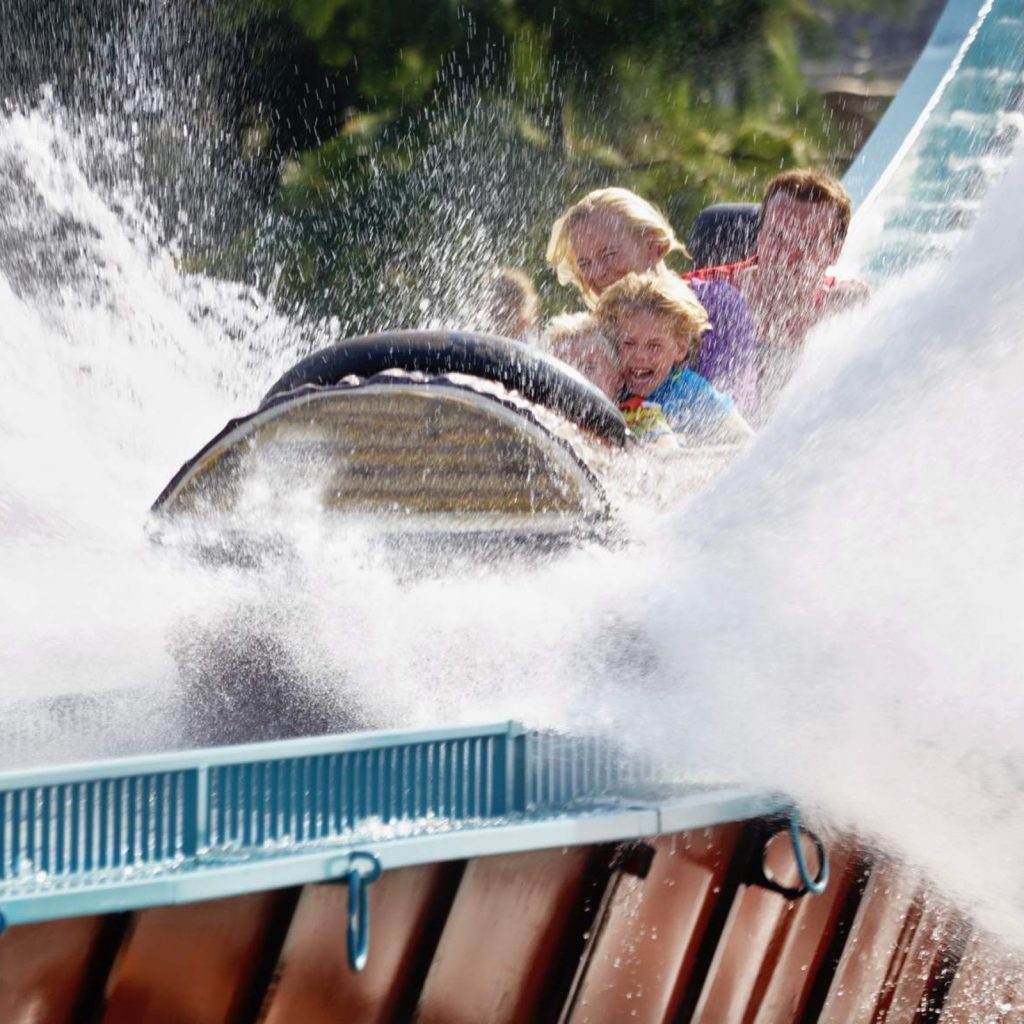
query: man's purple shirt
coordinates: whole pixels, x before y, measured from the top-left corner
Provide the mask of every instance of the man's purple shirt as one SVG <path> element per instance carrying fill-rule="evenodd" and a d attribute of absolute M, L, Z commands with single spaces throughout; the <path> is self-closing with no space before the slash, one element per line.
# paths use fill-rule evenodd
<path fill-rule="evenodd" d="M 729 283 L 691 279 L 687 282 L 707 312 L 712 328 L 702 335 L 699 362 L 696 370 L 718 390 L 731 394 L 741 413 L 748 415 L 755 409 L 757 402 L 757 340 L 754 322 L 746 302 L 738 290 Z"/>

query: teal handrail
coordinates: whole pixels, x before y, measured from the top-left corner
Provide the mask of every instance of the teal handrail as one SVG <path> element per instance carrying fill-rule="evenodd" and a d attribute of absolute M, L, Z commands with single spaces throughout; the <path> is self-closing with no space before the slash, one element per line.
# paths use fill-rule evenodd
<path fill-rule="evenodd" d="M 201 900 L 313 882 L 348 881 L 352 962 L 364 961 L 367 938 L 366 887 L 379 870 L 514 851 L 635 838 L 778 813 L 788 803 L 779 795 L 731 785 L 691 785 L 648 757 L 628 756 L 607 738 L 566 736 L 508 723 L 427 731 L 410 730 L 310 738 L 0 774 L 0 920 L 11 924 Z"/>

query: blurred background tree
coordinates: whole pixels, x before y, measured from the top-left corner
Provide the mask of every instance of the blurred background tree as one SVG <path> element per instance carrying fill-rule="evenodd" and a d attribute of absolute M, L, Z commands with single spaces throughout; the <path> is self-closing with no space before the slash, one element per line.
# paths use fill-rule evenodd
<path fill-rule="evenodd" d="M 241 236 L 214 261 L 227 273 L 274 278 L 278 294 L 320 314 L 346 310 L 346 329 L 379 326 L 382 313 L 404 322 L 472 318 L 473 291 L 486 269 L 503 262 L 526 266 L 544 286 L 549 307 L 565 301 L 542 268 L 546 230 L 565 204 L 590 187 L 613 183 L 636 189 L 663 208 L 683 237 L 697 211 L 711 201 L 757 197 L 765 181 L 784 167 L 812 164 L 830 167 L 831 132 L 801 73 L 801 53 L 809 47 L 824 51 L 829 41 L 821 15 L 804 0 L 452 0 L 229 0 L 223 8 L 225 22 L 247 51 L 230 118 L 246 151 L 260 166 L 275 229 Z M 393 299 L 417 288 L 422 292 L 414 308 Z"/>
<path fill-rule="evenodd" d="M 895 20 L 942 0 L 216 0 L 208 5 L 146 0 L 23 0 L 0 23 L 7 61 L 0 69 L 0 95 L 33 82 L 52 82 L 64 104 L 78 107 L 87 95 L 103 114 L 115 113 L 136 132 L 141 118 L 153 122 L 141 161 L 169 234 L 178 237 L 185 266 L 256 283 L 299 313 L 338 316 L 343 331 L 431 323 L 472 323 L 482 279 L 496 264 L 522 265 L 536 277 L 549 311 L 575 301 L 547 273 L 542 257 L 550 222 L 589 188 L 615 183 L 637 190 L 662 208 L 684 239 L 695 214 L 708 202 L 758 198 L 765 182 L 781 169 L 805 164 L 840 172 L 852 149 L 803 73 L 810 55 L 825 61 L 836 42 L 836 20 L 868 14 Z M 82 91 L 89 74 L 99 84 Z"/>

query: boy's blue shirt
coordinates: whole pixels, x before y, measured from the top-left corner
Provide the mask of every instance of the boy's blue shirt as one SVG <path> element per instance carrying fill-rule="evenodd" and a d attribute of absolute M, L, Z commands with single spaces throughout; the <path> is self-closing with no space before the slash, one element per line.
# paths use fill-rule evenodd
<path fill-rule="evenodd" d="M 713 433 L 725 419 L 737 411 L 731 396 L 718 391 L 702 376 L 686 367 L 672 370 L 664 381 L 647 396 L 647 402 L 659 405 L 674 431 L 688 435 L 702 436 Z"/>

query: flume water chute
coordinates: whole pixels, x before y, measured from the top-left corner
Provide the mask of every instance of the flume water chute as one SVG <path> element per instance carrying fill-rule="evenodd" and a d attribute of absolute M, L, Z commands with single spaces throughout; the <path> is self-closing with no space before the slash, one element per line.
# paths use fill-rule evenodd
<path fill-rule="evenodd" d="M 0 1019 L 74 1020 L 295 1020 L 544 1020 L 851 1021 L 982 1023 L 1016 1019 L 1024 989 L 1019 960 L 941 899 L 912 867 L 893 863 L 848 834 L 824 835 L 832 879 L 817 897 L 825 872 L 808 843 L 801 896 L 801 838 L 787 799 L 712 783 L 664 777 L 645 759 L 620 758 L 601 740 L 499 726 L 417 733 L 345 735 L 12 774 L 0 779 L 0 911 L 12 926 L 0 941 Z M 600 647 L 619 620 L 595 615 L 584 583 L 560 592 L 555 575 L 525 595 L 542 609 L 532 620 L 509 615 L 507 594 L 470 590 L 498 606 L 488 619 L 453 598 L 454 625 L 430 616 L 462 583 L 448 581 L 405 605 L 401 584 L 365 598 L 362 575 L 341 578 L 358 599 L 344 606 L 321 599 L 331 583 L 321 548 L 297 571 L 244 574 L 245 595 L 271 599 L 262 614 L 229 619 L 210 647 L 268 652 L 240 663 L 238 673 L 198 674 L 185 705 L 236 680 L 239 696 L 202 717 L 238 723 L 242 707 L 262 726 L 298 691 L 281 652 L 306 656 L 295 669 L 326 666 L 332 688 L 343 688 L 345 659 L 376 647 L 356 680 L 386 688 L 491 682 L 520 647 L 530 659 L 520 679 L 569 688 L 576 672 L 551 673 L 544 640 L 590 616 L 594 651 L 562 646 L 612 679 L 613 699 L 597 709 L 632 728 L 633 745 L 679 752 L 710 721 L 729 757 L 749 767 L 738 742 L 789 744 L 810 793 L 841 780 L 862 801 L 856 827 L 870 830 L 898 803 L 878 784 L 892 746 L 915 754 L 884 782 L 928 795 L 922 779 L 985 681 L 956 665 L 973 690 L 931 734 L 913 726 L 930 705 L 909 671 L 896 681 L 910 744 L 885 729 L 886 704 L 866 674 L 844 689 L 842 714 L 834 715 L 835 640 L 829 623 L 798 605 L 801 594 L 817 595 L 862 664 L 873 639 L 895 644 L 912 623 L 896 613 L 874 634 L 868 604 L 845 606 L 836 590 L 806 590 L 808 572 L 835 560 L 853 578 L 858 570 L 820 518 L 799 516 L 811 485 L 779 473 L 769 444 L 762 470 L 801 534 L 795 548 L 748 476 L 732 517 L 719 515 L 715 558 L 660 536 L 667 573 L 649 572 L 641 614 L 656 624 L 649 638 L 684 657 L 649 675 L 649 650 L 627 635 L 615 662 Z M 384 536 L 501 535 L 562 542 L 600 534 L 611 514 L 597 467 L 606 446 L 621 443 L 614 411 L 602 401 L 563 402 L 576 378 L 501 342 L 506 357 L 483 369 L 446 359 L 341 366 L 322 380 L 314 357 L 189 461 L 156 502 L 160 527 L 234 520 L 257 533 L 312 513 L 317 521 L 367 523 Z M 984 822 L 958 835 L 996 877 L 1014 849 Z M 768 590 L 757 579 L 758 551 L 743 549 L 745 501 L 763 526 L 756 548 L 783 553 Z M 851 449 L 821 445 L 824 478 L 839 477 Z M 531 715 L 544 687 L 500 677 Z M 869 463 L 856 492 L 886 493 L 881 462 Z M 250 687 L 269 662 L 280 674 L 265 702 Z M 288 619 L 274 598 L 292 584 L 287 596 L 315 595 Z M 766 701 L 748 700 L 750 676 L 778 683 Z M 84 629 L 73 638 L 76 671 L 87 664 L 90 638 Z M 147 690 L 134 706 L 139 724 L 161 713 Z M 871 585 L 890 586 L 890 564 L 867 562 Z M 297 645 L 258 644 L 276 628 L 297 634 Z M 969 32 L 1008 4 L 985 4 L 966 24 Z M 852 753 L 844 734 L 866 724 L 868 740 Z M 552 633 L 514 627 L 549 615 Z M 445 675 L 423 672 L 427 660 L 455 663 Z M 650 615 L 660 590 L 682 598 Z M 357 935 L 347 955 L 364 973 L 346 967 L 346 923 Z M 183 633 L 210 624 L 211 614 L 194 614 Z M 548 584 L 570 613 L 552 615 Z M 868 441 L 876 425 L 867 417 L 853 425 Z M 865 696 L 883 711 L 851 715 Z M 444 335 L 444 349 L 457 353 L 464 335 Z M 783 454 L 806 469 L 806 454 L 790 446 Z M 432 629 L 442 640 L 415 661 Z M 934 501 L 928 514 L 949 519 L 949 507 Z M 633 596 L 625 570 L 611 583 Z M 384 625 L 357 616 L 361 600 Z M 797 612 L 794 631 L 774 603 Z M 781 679 L 794 651 L 792 691 Z M 625 565 L 600 552 L 598 569 Z M 465 657 L 463 649 L 486 649 L 490 660 Z M 964 822 L 953 793 L 948 820 Z M 114 702 L 103 697 L 97 714 L 110 718 Z M 393 361 L 398 339 L 376 350 Z M 304 617 L 326 629 L 295 629 Z M 734 703 L 716 704 L 716 684 Z"/>
<path fill-rule="evenodd" d="M 1024 9 L 1018 0 L 949 0 L 928 43 L 888 110 L 842 179 L 855 203 L 855 215 L 844 260 L 858 265 L 865 278 L 879 282 L 936 258 L 947 258 L 976 218 L 989 187 L 1004 174 L 1024 125 Z"/>

